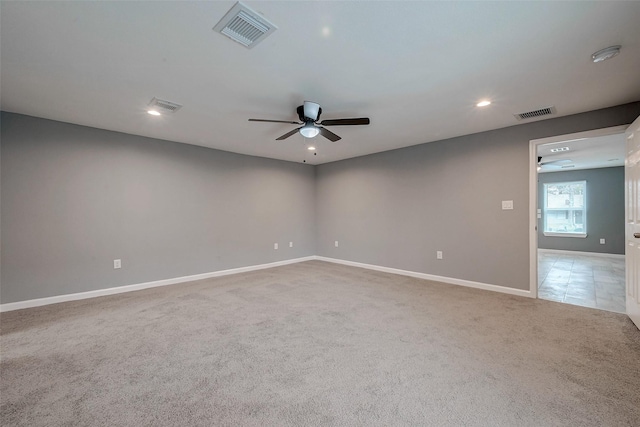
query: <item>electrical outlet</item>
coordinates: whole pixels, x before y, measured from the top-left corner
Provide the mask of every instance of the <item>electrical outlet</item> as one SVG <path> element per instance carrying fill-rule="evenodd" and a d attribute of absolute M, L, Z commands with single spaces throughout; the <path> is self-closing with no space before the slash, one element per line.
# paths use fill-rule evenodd
<path fill-rule="evenodd" d="M 339 243 L 336 239 L 335 243 L 335 247 L 339 247 Z"/>
<path fill-rule="evenodd" d="M 513 200 L 504 200 L 506 201 L 502 201 L 502 210 L 512 210 L 514 209 L 513 204 Z"/>
<path fill-rule="evenodd" d="M 600 244 L 605 244 L 605 238 L 601 238 L 600 240 Z"/>
<path fill-rule="evenodd" d="M 113 268 L 116 269 L 120 269 L 121 267 L 121 259 L 115 259 L 113 262 Z"/>
<path fill-rule="evenodd" d="M 293 246 L 293 242 L 289 242 L 289 247 L 292 248 Z"/>
<path fill-rule="evenodd" d="M 441 251 L 437 251 L 436 254 L 437 259 L 441 259 L 439 260 L 443 259 L 443 252 Z"/>
<path fill-rule="evenodd" d="M 274 243 L 274 250 L 277 250 L 278 248 L 278 243 Z"/>

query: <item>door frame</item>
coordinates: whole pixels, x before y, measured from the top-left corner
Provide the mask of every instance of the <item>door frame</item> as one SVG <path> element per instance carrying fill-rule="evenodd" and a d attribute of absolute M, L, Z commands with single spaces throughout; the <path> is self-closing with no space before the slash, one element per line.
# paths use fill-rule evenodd
<path fill-rule="evenodd" d="M 538 234 L 536 228 L 538 224 L 537 214 L 539 194 L 538 196 L 537 163 L 537 149 L 539 145 L 572 140 L 605 136 L 624 133 L 629 125 L 620 125 L 617 126 L 592 130 L 537 139 L 530 140 L 529 147 L 529 224 L 530 284 L 529 293 L 532 298 L 538 298 Z"/>

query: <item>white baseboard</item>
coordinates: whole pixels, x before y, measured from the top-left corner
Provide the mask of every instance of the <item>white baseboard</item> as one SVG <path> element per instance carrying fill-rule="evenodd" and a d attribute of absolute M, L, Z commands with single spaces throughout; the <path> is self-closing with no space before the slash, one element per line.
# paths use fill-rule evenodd
<path fill-rule="evenodd" d="M 47 305 L 91 298 L 128 292 L 157 287 L 199 280 L 216 277 L 252 271 L 276 267 L 306 261 L 315 260 L 316 256 L 298 258 L 270 263 L 237 268 L 193 275 L 142 283 L 109 288 L 91 291 L 69 294 L 42 298 L 10 303 L 0 304 L 0 312 L 4 312 Z"/>
<path fill-rule="evenodd" d="M 461 286 L 469 287 L 525 297 L 536 298 L 529 290 L 523 290 L 496 285 L 460 279 L 441 276 L 380 266 L 367 264 L 356 262 L 337 259 L 320 256 L 316 256 L 315 259 L 335 263 L 378 271 L 407 276 Z"/>
<path fill-rule="evenodd" d="M 179 277 L 97 290 L 35 299 L 10 303 L 0 304 L 0 312 L 5 312 L 65 302 L 123 293 L 163 286 L 252 271 L 270 268 L 312 260 L 318 260 L 395 274 L 462 286 L 527 297 L 534 297 L 529 290 L 522 290 L 484 283 L 398 269 L 319 256 L 309 256 L 299 258 L 257 265 Z"/>
<path fill-rule="evenodd" d="M 591 256 L 598 256 L 617 259 L 624 259 L 626 255 L 622 254 L 615 254 L 605 253 L 591 252 L 577 251 L 565 250 L 549 249 L 545 249 L 539 248 L 538 251 L 544 253 L 552 253 L 566 255 Z"/>

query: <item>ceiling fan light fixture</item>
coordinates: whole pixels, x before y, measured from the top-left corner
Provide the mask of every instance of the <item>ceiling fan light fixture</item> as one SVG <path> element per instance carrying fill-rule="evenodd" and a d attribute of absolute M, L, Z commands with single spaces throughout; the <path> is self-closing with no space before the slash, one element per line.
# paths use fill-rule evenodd
<path fill-rule="evenodd" d="M 301 127 L 299 131 L 301 135 L 305 137 L 306 138 L 312 138 L 318 135 L 319 133 L 319 129 L 315 126 L 314 126 L 313 122 L 308 122 L 302 127 Z"/>

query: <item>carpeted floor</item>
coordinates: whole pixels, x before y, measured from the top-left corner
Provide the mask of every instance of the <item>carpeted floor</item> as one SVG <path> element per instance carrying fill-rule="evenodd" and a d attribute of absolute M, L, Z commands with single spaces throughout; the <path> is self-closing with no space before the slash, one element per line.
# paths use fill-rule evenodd
<path fill-rule="evenodd" d="M 148 290 L 5 313 L 1 315 L 0 423 L 4 426 L 178 426 L 194 425 L 259 426 L 559 426 L 640 426 L 640 332 L 624 315 L 540 300 L 534 300 L 316 261 L 310 262 Z"/>

